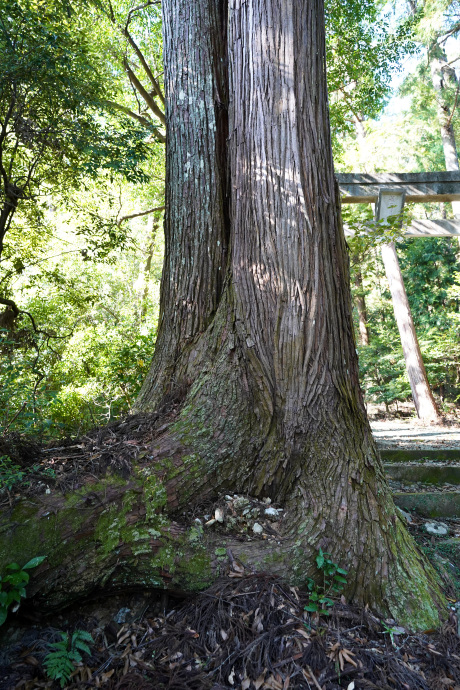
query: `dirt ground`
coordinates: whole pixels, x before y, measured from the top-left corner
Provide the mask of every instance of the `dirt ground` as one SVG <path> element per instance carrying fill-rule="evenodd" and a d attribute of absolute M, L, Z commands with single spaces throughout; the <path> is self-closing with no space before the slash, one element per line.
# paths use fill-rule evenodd
<path fill-rule="evenodd" d="M 404 403 L 390 415 L 386 414 L 383 406 L 368 405 L 367 410 L 374 436 L 380 448 L 421 449 L 460 449 L 460 420 L 455 409 L 446 414 L 444 424 L 427 425 L 420 421 L 416 416 L 414 407 L 412 403 Z"/>

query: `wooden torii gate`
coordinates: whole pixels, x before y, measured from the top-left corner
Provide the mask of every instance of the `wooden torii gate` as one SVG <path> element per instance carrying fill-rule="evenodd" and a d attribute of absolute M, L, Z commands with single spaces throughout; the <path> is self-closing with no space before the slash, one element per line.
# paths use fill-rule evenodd
<path fill-rule="evenodd" d="M 400 214 L 405 203 L 446 202 L 460 201 L 460 171 L 445 171 L 432 173 L 378 174 L 336 174 L 337 179 L 342 196 L 342 203 L 375 203 L 375 220 L 384 222 L 391 216 Z M 426 420 L 436 420 L 440 416 L 429 385 L 398 260 L 394 242 L 381 245 L 382 257 L 392 296 L 395 318 L 397 323 L 413 398 L 419 418 Z M 460 236 L 460 220 L 414 220 L 404 234 L 413 237 L 443 237 Z M 345 235 L 352 236 L 353 232 L 345 227 Z"/>
<path fill-rule="evenodd" d="M 380 197 L 405 193 L 405 203 L 447 202 L 460 201 L 460 171 L 442 171 L 426 173 L 402 173 L 364 174 L 344 173 L 336 174 L 337 179 L 342 196 L 342 204 L 377 203 Z M 414 220 L 411 225 L 405 232 L 406 236 L 421 237 L 439 237 L 460 236 L 460 220 Z M 398 210 L 393 210 L 391 215 L 395 215 L 401 211 L 402 207 Z M 345 228 L 345 234 L 349 236 L 353 233 Z"/>

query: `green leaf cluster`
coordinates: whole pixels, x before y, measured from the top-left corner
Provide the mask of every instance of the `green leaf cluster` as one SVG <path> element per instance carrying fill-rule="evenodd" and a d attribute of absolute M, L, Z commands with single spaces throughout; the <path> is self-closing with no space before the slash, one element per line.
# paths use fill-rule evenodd
<path fill-rule="evenodd" d="M 38 556 L 27 562 L 22 568 L 16 563 L 11 563 L 6 566 L 7 574 L 0 578 L 0 627 L 6 620 L 10 606 L 13 612 L 17 611 L 22 598 L 26 598 L 26 592 L 25 587 L 29 581 L 29 574 L 25 571 L 35 568 L 45 560 L 46 556 Z"/>
<path fill-rule="evenodd" d="M 88 181 L 104 174 L 120 176 L 132 182 L 145 182 L 149 177 L 142 166 L 149 154 L 145 128 L 135 123 L 125 115 L 107 106 L 107 100 L 117 89 L 116 80 L 110 69 L 110 63 L 98 51 L 97 16 L 85 2 L 74 2 L 70 14 L 59 0 L 14 0 L 0 6 L 0 185 L 0 248 L 17 210 L 26 215 L 42 214 L 49 193 L 58 194 L 66 200 L 73 191 L 83 188 Z"/>
<path fill-rule="evenodd" d="M 322 615 L 330 615 L 330 609 L 334 604 L 333 597 L 337 597 L 347 583 L 346 576 L 348 572 L 339 567 L 332 559 L 331 555 L 325 552 L 320 548 L 316 559 L 316 563 L 320 579 L 319 583 L 311 578 L 307 579 L 307 587 L 309 594 L 309 602 L 304 608 L 305 611 Z"/>
<path fill-rule="evenodd" d="M 44 468 L 37 464 L 25 469 L 16 464 L 7 456 L 2 455 L 0 458 L 0 494 L 10 491 L 18 484 L 29 485 L 33 478 L 50 482 L 55 479 L 55 471 L 51 468 Z"/>
<path fill-rule="evenodd" d="M 44 660 L 44 664 L 47 674 L 50 679 L 59 681 L 62 689 L 66 685 L 75 669 L 75 666 L 82 663 L 82 654 L 92 654 L 89 645 L 94 643 L 92 636 L 86 631 L 76 629 L 71 637 L 68 633 L 61 632 L 61 640 L 50 645 L 51 650 L 46 656 Z"/>

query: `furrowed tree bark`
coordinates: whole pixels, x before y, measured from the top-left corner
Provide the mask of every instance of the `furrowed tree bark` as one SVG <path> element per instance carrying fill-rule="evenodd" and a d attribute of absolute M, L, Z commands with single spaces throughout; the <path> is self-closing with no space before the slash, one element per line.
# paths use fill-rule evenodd
<path fill-rule="evenodd" d="M 225 189 L 225 146 L 225 119 L 211 116 L 226 104 L 225 75 L 216 66 L 226 38 L 213 45 L 206 42 L 200 54 L 205 60 L 183 74 L 178 57 L 166 48 L 165 80 L 169 105 L 167 159 L 169 193 L 165 228 L 168 247 L 163 289 L 160 339 L 149 376 L 138 401 L 138 409 L 152 409 L 177 385 L 188 391 L 181 414 L 155 452 L 175 456 L 175 478 L 168 488 L 170 503 L 180 509 L 189 503 L 228 490 L 270 496 L 290 507 L 286 536 L 294 547 L 284 572 L 300 578 L 312 570 L 312 558 L 320 545 L 356 574 L 349 593 L 354 599 L 403 616 L 418 616 L 416 599 L 428 600 L 434 590 L 431 570 L 422 560 L 395 512 L 369 427 L 361 395 L 352 325 L 348 262 L 339 215 L 329 133 L 324 50 L 324 10 L 320 0 L 298 3 L 273 0 L 230 1 L 228 6 L 229 116 L 228 148 L 230 219 L 226 217 L 225 195 L 210 199 Z M 165 2 L 165 46 L 185 45 L 197 26 L 182 3 Z M 202 121 L 196 112 L 196 88 L 190 81 L 204 66 L 213 85 L 209 91 L 201 86 L 201 113 L 210 111 L 212 124 L 205 135 L 209 153 L 201 165 L 203 140 L 192 141 L 192 122 L 203 132 Z M 171 236 L 179 230 L 195 246 L 194 268 L 203 260 L 208 302 L 181 265 L 183 235 Z M 224 283 L 222 255 L 201 254 L 211 237 L 207 216 L 199 218 L 200 206 L 214 208 L 214 248 L 230 234 L 229 256 Z M 190 179 L 182 151 L 200 170 L 209 165 L 205 176 L 223 183 L 204 185 L 198 173 Z M 200 12 L 208 7 L 207 25 L 225 25 L 225 12 L 214 19 L 219 2 L 200 3 Z M 172 99 L 178 111 L 185 102 L 187 117 L 177 118 Z M 184 18 L 190 28 L 185 37 L 178 35 Z"/>
<path fill-rule="evenodd" d="M 168 137 L 167 148 L 165 235 L 165 257 L 162 279 L 159 330 L 155 351 L 155 374 L 148 375 L 138 400 L 138 409 L 155 409 L 165 395 L 188 381 L 183 369 L 189 353 L 194 357 L 193 346 L 205 331 L 217 309 L 222 294 L 228 251 L 228 207 L 226 185 L 227 90 L 225 70 L 226 59 L 226 14 L 220 1 L 202 3 L 182 1 L 163 5 L 164 33 L 166 112 Z"/>
<path fill-rule="evenodd" d="M 69 554 L 59 557 L 65 521 L 63 510 L 48 511 L 51 497 L 44 497 L 47 515 L 56 515 L 55 565 L 38 573 L 36 596 L 53 596 L 53 583 L 67 581 L 67 595 L 92 573 L 107 590 L 121 581 L 163 586 L 168 578 L 178 586 L 201 586 L 218 572 L 212 567 L 216 546 L 227 548 L 247 569 L 280 573 L 288 580 L 302 584 L 307 575 L 316 576 L 314 559 L 320 546 L 350 572 L 346 596 L 417 629 L 437 625 L 443 601 L 434 573 L 412 541 L 394 507 L 368 423 L 360 390 L 353 328 L 347 252 L 339 212 L 339 197 L 334 177 L 329 129 L 325 66 L 324 8 L 321 0 L 229 0 L 228 6 L 219 0 L 163 0 L 168 139 L 167 144 L 166 258 L 162 284 L 160 331 L 151 370 L 136 404 L 144 412 L 160 408 L 172 396 L 183 403 L 173 420 L 159 428 L 148 452 L 149 464 L 136 474 L 139 487 L 99 487 L 90 498 L 99 516 L 84 523 L 82 510 L 78 527 L 82 548 L 72 539 Z M 199 535 L 177 524 L 190 507 L 229 491 L 273 498 L 286 509 L 279 541 L 225 539 L 207 531 Z M 35 550 L 50 541 L 41 535 L 39 521 L 28 521 Z M 27 536 L 27 519 L 16 513 L 17 533 Z M 69 568 L 80 554 L 81 581 Z M 191 574 L 191 557 L 207 560 Z"/>

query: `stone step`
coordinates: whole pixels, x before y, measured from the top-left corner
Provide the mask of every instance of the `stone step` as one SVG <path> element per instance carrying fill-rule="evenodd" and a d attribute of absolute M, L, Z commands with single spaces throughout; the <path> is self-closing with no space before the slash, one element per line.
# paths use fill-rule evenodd
<path fill-rule="evenodd" d="M 427 464 L 422 463 L 418 464 L 385 463 L 384 468 L 389 479 L 405 483 L 423 483 L 429 485 L 442 485 L 440 484 L 460 485 L 460 465 L 437 465 L 433 463 Z"/>
<path fill-rule="evenodd" d="M 427 518 L 460 517 L 460 491 L 438 492 L 399 492 L 397 491 L 393 493 L 393 498 L 396 505 L 409 513 L 414 512 L 423 517 Z"/>
<path fill-rule="evenodd" d="M 386 463 L 399 463 L 419 461 L 442 462 L 460 462 L 460 449 L 399 449 L 379 449 L 383 461 Z"/>

